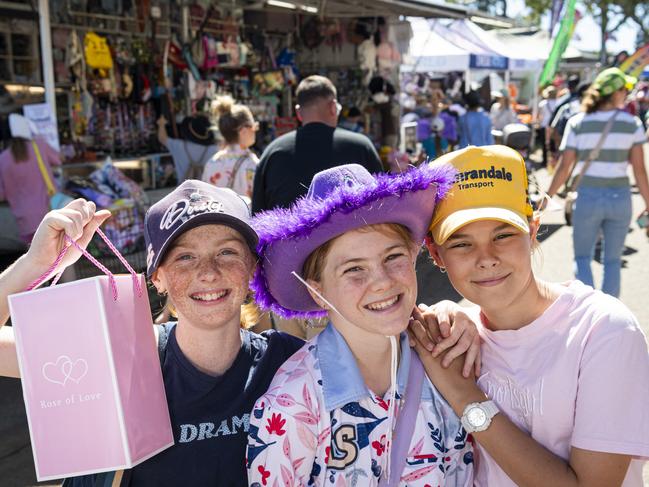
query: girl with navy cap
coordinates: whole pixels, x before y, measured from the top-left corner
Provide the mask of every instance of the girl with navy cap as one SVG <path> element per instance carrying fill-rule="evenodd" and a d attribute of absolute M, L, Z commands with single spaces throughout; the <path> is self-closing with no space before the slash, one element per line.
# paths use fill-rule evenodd
<path fill-rule="evenodd" d="M 257 216 L 253 223 L 260 237 L 258 248 L 260 260 L 252 285 L 258 304 L 284 317 L 328 317 L 330 322 L 321 334 L 308 342 L 281 367 L 266 393 L 256 403 L 252 412 L 247 455 L 249 485 L 327 486 L 331 485 L 402 486 L 447 485 L 458 486 L 473 485 L 472 445 L 453 410 L 424 376 L 420 361 L 410 350 L 406 330 L 417 295 L 415 261 L 436 204 L 453 181 L 452 168 L 422 166 L 397 175 L 380 175 L 375 178 L 359 165 L 349 164 L 322 171 L 315 176 L 306 195 L 289 209 L 276 209 Z"/>

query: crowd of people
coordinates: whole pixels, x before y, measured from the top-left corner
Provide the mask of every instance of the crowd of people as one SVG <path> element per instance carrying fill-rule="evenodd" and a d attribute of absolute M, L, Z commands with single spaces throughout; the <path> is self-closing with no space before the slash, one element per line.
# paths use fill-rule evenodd
<path fill-rule="evenodd" d="M 614 67 L 599 74 L 586 90 L 572 78 L 568 95 L 559 98 L 556 87 L 544 88 L 540 131 L 548 163 L 558 149 L 556 170 L 547 195 L 556 195 L 572 173 L 580 174 L 573 229 L 577 280 L 567 283 L 547 282 L 531 268 L 544 206 L 532 207 L 526 161 L 514 148 L 494 144 L 494 133 L 518 121 L 507 92 L 494 93 L 495 103 L 488 111 L 476 91 L 464 96 L 465 107 L 454 107 L 438 93 L 429 112 L 412 110 L 405 116 L 421 125 L 429 161 L 388 172 L 368 137 L 337 126 L 341 109 L 334 84 L 322 76 L 307 77 L 297 86 L 295 110 L 303 126 L 274 140 L 258 158 L 251 150 L 258 125 L 249 109 L 228 98 L 217 99 L 213 107 L 216 125 L 209 116 L 190 117 L 183 125 L 184 140 L 168 137 L 165 120 L 160 118 L 158 138 L 172 152 L 181 184 L 148 209 L 145 226 L 147 277 L 172 308 L 177 319 L 154 326 L 175 444 L 131 469 L 65 479 L 66 486 L 228 485 L 509 486 L 642 486 L 642 465 L 649 455 L 649 351 L 636 318 L 619 299 L 621 250 L 632 215 L 629 164 L 649 215 L 649 187 L 642 148 L 647 139 L 641 120 L 622 109 L 635 81 Z M 81 256 L 73 248 L 60 260 L 65 234 L 84 247 L 111 213 L 79 198 L 63 208 L 47 212 L 32 235 L 30 249 L 0 275 L 0 324 L 9 318 L 7 299 L 48 270 L 53 276 Z M 415 264 L 423 245 L 457 292 L 474 305 L 464 309 L 450 302 L 416 306 L 418 289 Z M 0 325 L 0 376 L 20 377 L 13 328 Z M 593 290 L 590 262 L 599 232 L 604 238 L 604 292 Z M 181 202 L 193 208 L 186 218 L 164 219 Z M 26 142 L 13 158 L 31 158 Z M 233 425 L 216 435 L 215 424 Z M 15 137 L 29 140 L 16 124 Z M 560 139 L 558 121 L 567 117 Z M 257 310 L 272 318 L 265 325 Z M 214 126 L 224 142 L 217 146 Z M 0 158 L 0 172 L 10 163 Z"/>

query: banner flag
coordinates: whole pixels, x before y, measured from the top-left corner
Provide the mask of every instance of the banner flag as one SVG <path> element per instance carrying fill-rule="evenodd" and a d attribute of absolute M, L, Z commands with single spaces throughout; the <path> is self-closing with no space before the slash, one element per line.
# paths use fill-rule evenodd
<path fill-rule="evenodd" d="M 539 82 L 540 86 L 545 86 L 551 83 L 558 68 L 561 58 L 567 47 L 574 30 L 575 10 L 576 0 L 568 0 L 565 14 L 561 22 L 559 30 L 554 40 L 550 53 L 540 77 Z"/>
<path fill-rule="evenodd" d="M 629 57 L 620 65 L 620 69 L 626 73 L 624 74 L 638 78 L 647 64 L 649 64 L 649 43 L 648 43 L 637 50 L 634 54 Z"/>
<path fill-rule="evenodd" d="M 551 10 L 551 19 L 549 31 L 551 37 L 553 33 L 555 28 L 559 20 L 560 15 L 564 5 L 564 0 L 553 0 Z"/>

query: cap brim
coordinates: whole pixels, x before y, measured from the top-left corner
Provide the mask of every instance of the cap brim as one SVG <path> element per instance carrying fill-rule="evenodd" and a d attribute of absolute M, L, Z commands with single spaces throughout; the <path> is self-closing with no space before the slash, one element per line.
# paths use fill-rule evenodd
<path fill-rule="evenodd" d="M 177 228 L 173 233 L 169 235 L 157 253 L 151 265 L 147 270 L 147 275 L 150 276 L 156 270 L 163 259 L 167 251 L 175 239 L 190 230 L 199 226 L 210 224 L 222 225 L 230 227 L 240 233 L 244 238 L 253 254 L 257 254 L 256 247 L 258 243 L 258 237 L 256 232 L 249 225 L 235 217 L 225 214 L 211 213 L 207 213 L 202 215 L 198 215 Z"/>
<path fill-rule="evenodd" d="M 522 215 L 508 209 L 493 207 L 485 207 L 483 208 L 473 208 L 457 211 L 448 216 L 445 220 L 435 227 L 432 232 L 435 242 L 440 245 L 442 244 L 459 229 L 464 226 L 475 221 L 492 220 L 501 221 L 511 225 L 525 233 L 529 233 L 530 229 L 527 219 Z"/>

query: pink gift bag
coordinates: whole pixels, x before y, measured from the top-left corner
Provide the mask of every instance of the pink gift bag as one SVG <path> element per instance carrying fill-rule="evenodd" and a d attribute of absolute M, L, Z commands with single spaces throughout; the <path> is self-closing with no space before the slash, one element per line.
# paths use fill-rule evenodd
<path fill-rule="evenodd" d="M 39 481 L 130 468 L 174 444 L 161 370 L 144 278 L 136 274 L 119 253 L 120 260 L 129 268 L 130 275 L 114 275 L 83 250 L 83 253 L 108 274 L 12 295 L 9 302 L 37 477 Z M 39 280 L 29 288 L 38 286 Z"/>

